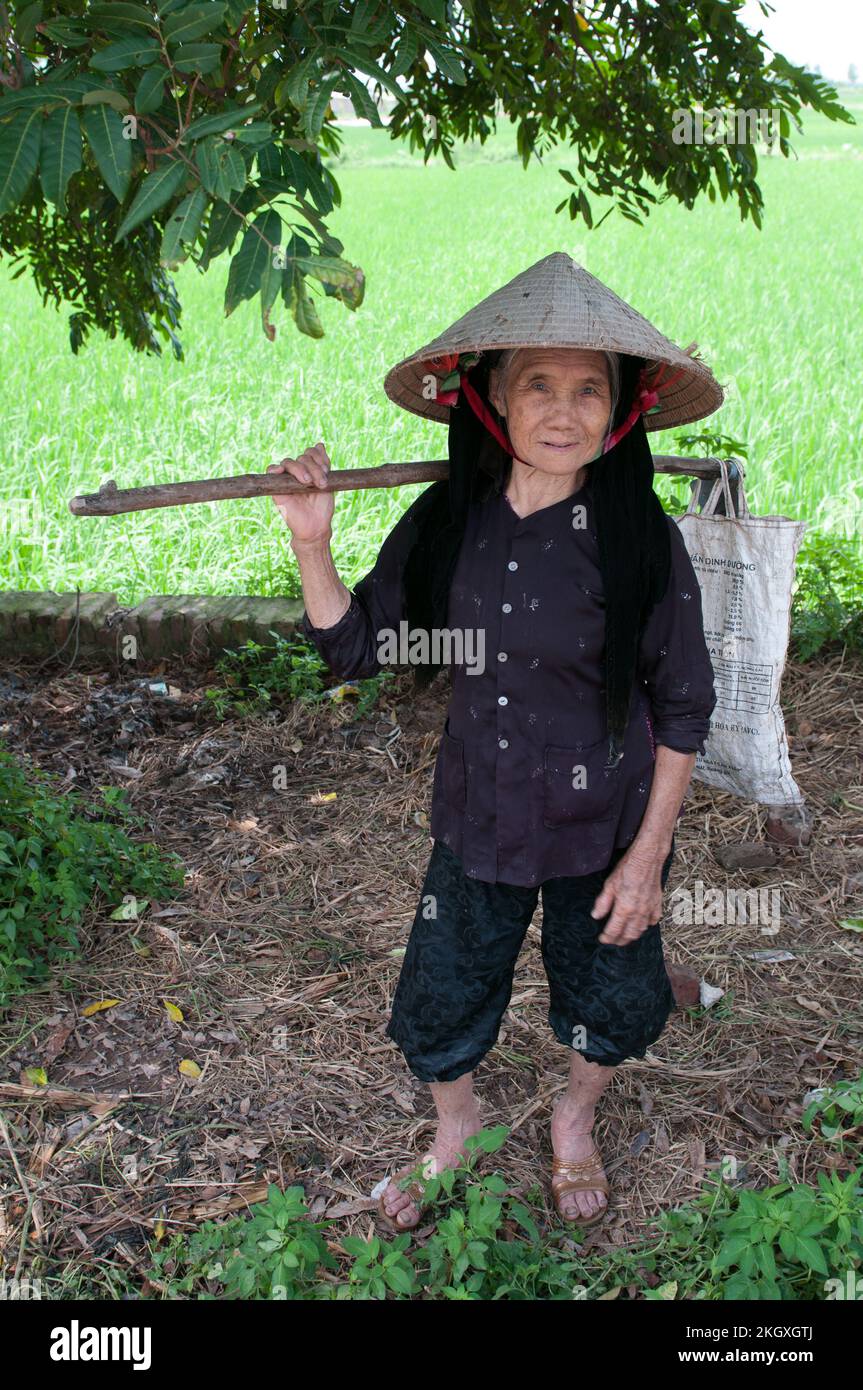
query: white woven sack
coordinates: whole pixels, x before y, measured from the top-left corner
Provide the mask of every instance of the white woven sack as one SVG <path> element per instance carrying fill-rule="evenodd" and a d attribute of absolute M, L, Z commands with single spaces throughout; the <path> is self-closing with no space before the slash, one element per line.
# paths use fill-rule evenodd
<path fill-rule="evenodd" d="M 754 516 L 750 514 L 741 478 L 739 486 L 739 507 L 736 515 L 729 484 L 727 462 L 720 461 L 721 472 L 701 512 L 695 512 L 695 494 L 685 515 L 677 518 L 701 591 L 705 635 L 714 671 L 717 700 L 703 754 L 697 754 L 693 776 L 704 783 L 752 801 L 774 806 L 803 804 L 803 796 L 791 773 L 785 726 L 779 699 L 789 634 L 791 597 L 796 556 L 807 524 L 778 516 Z M 714 514 L 719 497 L 725 495 L 726 516 Z"/>

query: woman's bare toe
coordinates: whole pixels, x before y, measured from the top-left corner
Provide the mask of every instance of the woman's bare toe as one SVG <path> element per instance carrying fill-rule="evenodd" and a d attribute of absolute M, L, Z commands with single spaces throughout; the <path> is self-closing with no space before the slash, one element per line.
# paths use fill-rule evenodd
<path fill-rule="evenodd" d="M 419 1213 L 407 1194 L 399 1188 L 396 1182 L 391 1182 L 384 1194 L 384 1208 L 389 1216 L 401 1225 L 408 1226 L 415 1224 L 419 1219 Z"/>

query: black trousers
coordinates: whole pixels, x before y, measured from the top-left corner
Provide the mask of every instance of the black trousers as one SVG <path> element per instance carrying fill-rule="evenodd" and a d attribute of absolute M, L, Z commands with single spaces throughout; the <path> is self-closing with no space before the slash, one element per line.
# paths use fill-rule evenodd
<path fill-rule="evenodd" d="M 626 850 L 616 849 L 605 869 L 587 875 L 553 878 L 531 888 L 466 878 L 459 858 L 440 840 L 435 840 L 395 992 L 386 1034 L 399 1046 L 412 1073 L 424 1082 L 449 1082 L 474 1069 L 497 1040 L 502 1017 L 510 1001 L 516 961 L 542 891 L 543 912 L 541 951 L 550 991 L 548 1022 L 556 1038 L 591 1062 L 614 1067 L 630 1057 L 643 1057 L 648 1046 L 661 1035 L 674 1001 L 665 965 L 659 923 L 651 924 L 634 942 L 621 946 L 596 941 L 612 913 L 595 919 L 589 915 L 604 880 Z M 664 888 L 674 855 L 674 839 L 660 876 Z"/>

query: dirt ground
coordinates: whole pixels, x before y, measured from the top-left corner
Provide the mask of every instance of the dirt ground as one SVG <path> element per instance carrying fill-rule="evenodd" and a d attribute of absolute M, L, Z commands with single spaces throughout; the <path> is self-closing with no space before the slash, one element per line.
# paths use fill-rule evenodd
<path fill-rule="evenodd" d="M 446 683 L 417 699 L 407 676 L 399 677 L 375 711 L 355 723 L 346 704 L 289 705 L 263 718 L 219 721 L 202 697 L 210 675 L 179 668 L 148 673 L 180 691 L 173 699 L 101 672 L 40 672 L 0 667 L 1 744 L 81 791 L 121 784 L 158 843 L 181 854 L 188 874 L 180 897 L 148 906 L 139 920 L 114 921 L 105 907 L 87 913 L 81 960 L 40 991 L 18 999 L 0 1024 L 0 1186 L 0 1238 L 5 1270 L 37 1253 L 71 1287 L 108 1263 L 136 1278 L 149 1264 L 145 1245 L 157 1229 L 184 1229 L 264 1197 L 268 1183 L 303 1184 L 313 1213 L 337 1218 L 331 1235 L 368 1234 L 375 1225 L 373 1184 L 422 1149 L 434 1131 L 429 1088 L 414 1078 L 383 1030 L 430 850 L 428 816 L 432 769 L 445 711 Z M 772 867 L 728 873 L 715 858 L 720 847 L 762 839 L 763 810 L 692 781 L 676 836 L 677 854 L 666 892 L 701 879 L 707 888 L 779 888 L 782 924 L 774 935 L 753 924 L 687 926 L 664 919 L 665 956 L 725 993 L 710 1007 L 678 1008 L 645 1059 L 623 1066 L 600 1104 L 597 1136 L 612 1187 L 612 1213 L 586 1236 L 586 1247 L 644 1241 L 656 1213 L 696 1196 L 704 1172 L 735 1156 L 738 1182 L 756 1186 L 783 1176 L 810 1182 L 832 1159 L 799 1126 L 806 1091 L 859 1075 L 863 1066 L 862 935 L 840 924 L 863 913 L 863 668 L 837 656 L 824 663 L 787 669 L 783 696 L 794 772 L 815 818 L 811 844 L 802 851 L 778 847 Z M 566 1083 L 569 1056 L 546 1022 L 547 992 L 539 948 L 540 907 L 528 934 L 499 1041 L 476 1074 L 484 1122 L 512 1129 L 493 1162 L 521 1192 L 540 1184 L 539 1218 L 550 1221 L 550 1105 Z M 32 1087 L 22 1074 L 27 1067 L 45 1068 L 48 1087 Z M 87 1017 L 85 1006 L 110 997 L 121 1004 Z M 184 1058 L 203 1069 L 196 1080 L 177 1071 Z M 172 1021 L 164 1000 L 179 1006 L 184 1021 Z"/>

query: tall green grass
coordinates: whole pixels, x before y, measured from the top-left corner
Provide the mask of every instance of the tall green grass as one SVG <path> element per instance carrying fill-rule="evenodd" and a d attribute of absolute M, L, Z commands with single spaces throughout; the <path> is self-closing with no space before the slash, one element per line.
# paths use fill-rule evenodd
<path fill-rule="evenodd" d="M 863 171 L 863 124 L 839 126 L 808 116 L 806 137 L 794 137 L 798 159 L 761 155 L 759 173 L 767 206 L 763 232 L 740 220 L 735 204 L 703 200 L 692 213 L 668 201 L 640 229 L 613 213 L 594 234 L 552 211 L 566 190 L 557 169 L 576 166 L 571 152 L 558 147 L 523 170 L 511 130 L 457 154 L 457 173 L 438 161 L 425 165 L 382 131 L 346 127 L 343 156 L 333 164 L 344 198 L 331 224 L 368 277 L 365 304 L 353 315 L 329 298 L 319 304 L 327 337 L 317 342 L 299 335 L 282 311 L 275 344 L 264 339 L 254 304 L 223 318 L 224 257 L 204 277 L 187 265 L 177 278 L 184 304 L 185 362 L 138 357 L 123 342 L 95 339 L 76 359 L 68 348 L 67 312 L 44 308 L 26 276 L 12 283 L 9 266 L 0 266 L 3 463 L 0 503 L 34 499 L 28 527 L 14 524 L 15 506 L 0 507 L 0 588 L 108 589 L 129 603 L 153 592 L 295 594 L 301 592 L 286 529 L 269 500 L 240 501 L 103 518 L 72 518 L 67 499 L 112 476 L 121 487 L 258 470 L 323 438 L 336 468 L 446 456 L 446 429 L 397 409 L 381 389 L 386 370 L 435 336 L 473 303 L 552 250 L 568 251 L 683 346 L 696 339 L 722 382 L 733 382 L 727 403 L 702 426 L 748 442 L 748 495 L 752 510 L 805 518 L 813 527 L 848 536 L 861 529 L 861 351 L 859 193 Z M 350 586 L 370 567 L 383 536 L 420 489 L 337 496 L 334 548 L 341 575 Z M 651 435 L 654 452 L 678 452 L 675 430 Z M 840 94 L 861 121 L 863 89 Z"/>

